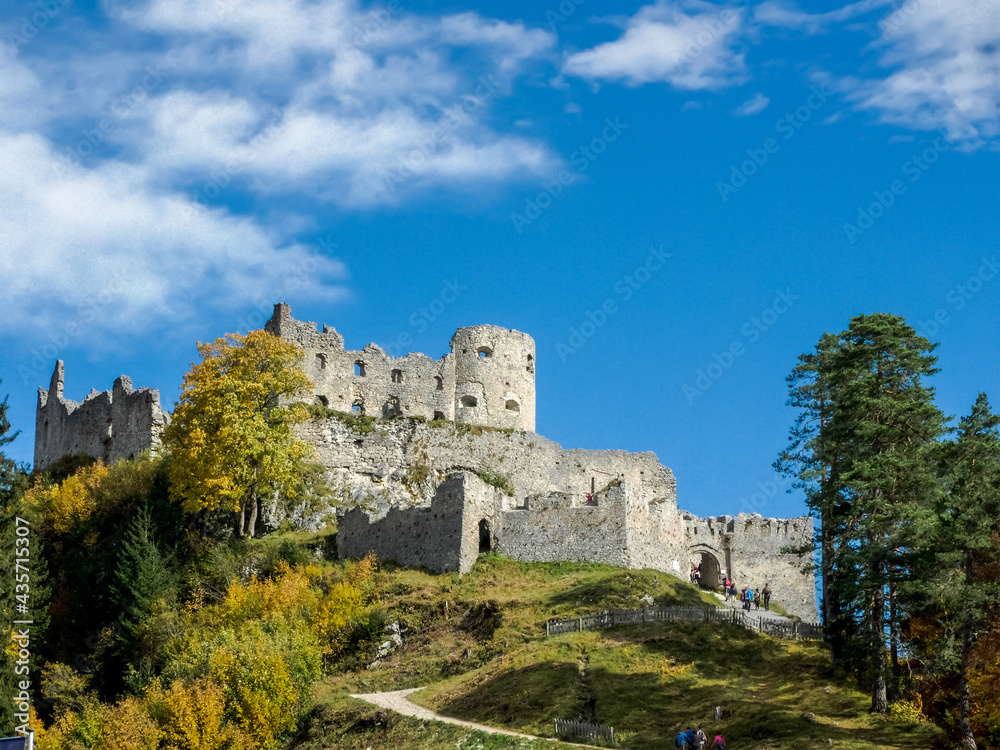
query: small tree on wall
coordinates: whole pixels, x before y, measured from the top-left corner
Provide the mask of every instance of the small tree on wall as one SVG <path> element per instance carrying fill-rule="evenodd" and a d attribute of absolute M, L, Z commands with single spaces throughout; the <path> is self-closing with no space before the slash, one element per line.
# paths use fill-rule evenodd
<path fill-rule="evenodd" d="M 265 331 L 253 331 L 246 335 L 228 334 L 212 343 L 197 345 L 202 358 L 185 376 L 180 401 L 164 434 L 164 444 L 174 457 L 171 464 L 171 495 L 187 512 L 216 511 L 232 512 L 236 536 L 256 535 L 262 500 L 276 492 L 292 497 L 294 487 L 312 450 L 308 443 L 294 439 L 291 427 L 308 419 L 309 414 L 304 404 L 287 402 L 305 394 L 312 384 L 299 367 L 304 350 Z"/>

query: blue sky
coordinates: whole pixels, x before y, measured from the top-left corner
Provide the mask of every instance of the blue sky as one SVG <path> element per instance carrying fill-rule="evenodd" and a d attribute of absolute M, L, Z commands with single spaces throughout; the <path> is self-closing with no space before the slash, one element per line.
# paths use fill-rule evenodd
<path fill-rule="evenodd" d="M 288 301 L 296 317 L 335 326 L 352 349 L 374 341 L 389 350 L 444 354 L 455 327 L 488 322 L 528 332 L 537 341 L 537 431 L 568 447 L 652 450 L 676 473 L 680 506 L 702 515 L 748 511 L 783 517 L 806 511 L 800 496 L 781 493 L 771 467 L 792 422 L 783 378 L 825 331 L 840 331 L 858 313 L 899 313 L 939 345 L 938 405 L 949 414 L 965 414 L 980 390 L 996 398 L 998 375 L 998 144 L 1000 140 L 1000 8 L 994 0 L 863 0 L 857 3 L 561 2 L 307 2 L 303 0 L 9 0 L 0 7 L 0 317 L 0 394 L 10 393 L 11 419 L 24 433 L 9 451 L 18 460 L 31 460 L 36 387 L 47 384 L 55 359 L 67 361 L 67 396 L 78 400 L 124 373 L 173 404 L 198 342 L 261 325 L 275 302 Z"/>

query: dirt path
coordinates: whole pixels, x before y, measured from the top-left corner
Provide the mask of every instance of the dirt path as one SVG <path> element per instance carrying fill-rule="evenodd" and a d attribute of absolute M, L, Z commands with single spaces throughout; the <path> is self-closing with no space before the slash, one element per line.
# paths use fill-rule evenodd
<path fill-rule="evenodd" d="M 533 740 L 538 739 L 547 739 L 483 725 L 438 714 L 431 711 L 410 701 L 408 695 L 424 688 L 414 688 L 399 691 L 363 694 L 352 694 L 351 696 L 404 715 L 426 720 L 435 720 L 466 727 L 475 730 L 479 730 L 492 734 L 500 734 Z"/>
<path fill-rule="evenodd" d="M 496 728 L 435 713 L 410 701 L 408 695 L 425 688 L 413 688 L 398 691 L 362 694 L 351 694 L 351 697 L 363 700 L 372 704 L 404 715 L 426 720 L 434 720 L 465 727 L 474 730 L 478 730 L 491 734 L 500 734 L 530 740 L 542 740 L 555 743 L 556 739 L 539 737 Z M 599 749 L 595 747 L 564 740 L 562 741 L 577 747 Z"/>
<path fill-rule="evenodd" d="M 763 609 L 756 609 L 752 606 L 750 610 L 745 613 L 750 617 L 785 623 L 791 623 L 790 619 L 775 612 Z M 718 598 L 721 606 L 726 606 L 732 609 L 738 609 L 742 610 L 742 604 L 738 598 L 732 598 L 727 603 L 723 595 L 713 592 L 714 596 Z"/>

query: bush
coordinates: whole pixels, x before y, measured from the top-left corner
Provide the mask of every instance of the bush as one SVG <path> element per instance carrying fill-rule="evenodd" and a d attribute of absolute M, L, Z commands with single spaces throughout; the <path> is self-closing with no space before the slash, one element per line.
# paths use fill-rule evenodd
<path fill-rule="evenodd" d="M 514 497 L 514 488 L 510 476 L 505 474 L 488 470 L 481 470 L 475 472 L 483 482 L 500 490 L 509 496 Z"/>

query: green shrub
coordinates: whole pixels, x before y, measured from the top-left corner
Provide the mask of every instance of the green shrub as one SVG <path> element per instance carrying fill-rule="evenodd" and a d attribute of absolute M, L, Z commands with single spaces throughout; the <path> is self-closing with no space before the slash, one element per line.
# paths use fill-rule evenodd
<path fill-rule="evenodd" d="M 510 476 L 505 474 L 488 470 L 481 470 L 475 472 L 483 482 L 500 490 L 509 496 L 514 497 L 514 488 Z"/>

